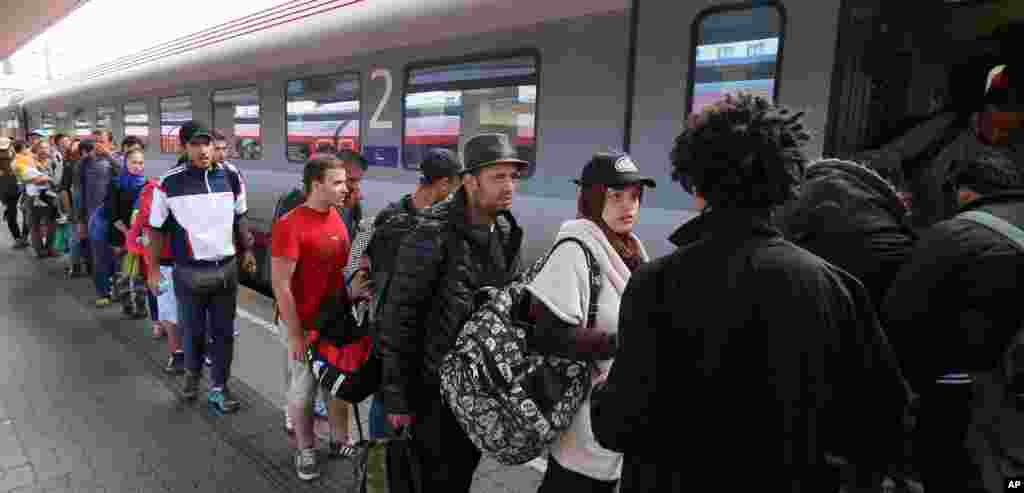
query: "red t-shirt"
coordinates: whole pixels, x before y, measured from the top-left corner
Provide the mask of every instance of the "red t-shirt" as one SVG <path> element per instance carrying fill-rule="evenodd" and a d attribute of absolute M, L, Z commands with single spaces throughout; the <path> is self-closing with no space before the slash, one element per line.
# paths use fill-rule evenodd
<path fill-rule="evenodd" d="M 351 246 L 347 229 L 336 209 L 332 207 L 326 212 L 319 212 L 303 204 L 281 217 L 272 227 L 272 256 L 296 260 L 297 264 L 291 283 L 292 292 L 296 303 L 298 315 L 309 340 L 315 340 L 317 334 L 311 333 L 312 325 L 322 302 L 328 294 L 344 287 L 343 269 L 348 261 Z"/>

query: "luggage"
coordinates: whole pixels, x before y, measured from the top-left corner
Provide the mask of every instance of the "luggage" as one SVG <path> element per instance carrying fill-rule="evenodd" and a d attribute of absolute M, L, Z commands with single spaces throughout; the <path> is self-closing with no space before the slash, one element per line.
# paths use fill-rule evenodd
<path fill-rule="evenodd" d="M 567 240 L 579 244 L 586 254 L 590 277 L 590 296 L 587 320 L 587 328 L 593 328 L 601 286 L 599 267 L 588 247 L 575 237 L 560 241 L 518 279 L 504 288 L 483 288 L 477 297 L 482 301 L 463 327 L 452 350 L 444 359 L 439 369 L 442 394 L 460 425 L 474 444 L 485 454 L 506 465 L 520 465 L 541 456 L 563 431 L 569 427 L 591 390 L 592 364 L 543 354 L 528 343 L 534 328 L 514 315 L 530 297 L 524 288 L 539 272 L 554 250 Z"/>
<path fill-rule="evenodd" d="M 425 493 L 422 482 L 423 473 L 409 429 L 404 430 L 401 438 L 370 440 L 364 439 L 361 425 L 359 427 L 360 441 L 357 445 L 358 452 L 356 458 L 356 477 L 359 493 Z M 356 422 L 361 422 L 358 406 L 354 406 Z"/>

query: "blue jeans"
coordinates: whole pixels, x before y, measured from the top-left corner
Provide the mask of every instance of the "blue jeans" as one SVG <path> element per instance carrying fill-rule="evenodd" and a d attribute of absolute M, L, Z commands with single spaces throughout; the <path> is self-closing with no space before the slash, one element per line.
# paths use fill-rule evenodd
<path fill-rule="evenodd" d="M 95 286 L 99 297 L 107 297 L 111 295 L 111 278 L 114 272 L 114 261 L 112 248 L 108 241 L 99 241 L 89 240 L 89 244 L 92 256 L 93 264 L 93 274 Z"/>
<path fill-rule="evenodd" d="M 202 368 L 204 356 L 209 354 L 212 363 L 211 374 L 212 386 L 223 388 L 229 379 L 234 350 L 234 323 L 237 306 L 237 296 L 238 292 L 237 273 L 232 276 L 234 280 L 215 292 L 201 295 L 192 292 L 181 278 L 182 270 L 176 265 L 173 282 L 178 305 L 179 328 L 184 334 L 185 368 L 198 375 Z M 200 268 L 216 268 L 211 265 Z"/>
<path fill-rule="evenodd" d="M 387 416 L 384 407 L 379 398 L 375 395 L 372 400 L 370 405 L 369 428 L 370 439 L 382 439 L 392 437 L 395 431 L 387 420 Z"/>

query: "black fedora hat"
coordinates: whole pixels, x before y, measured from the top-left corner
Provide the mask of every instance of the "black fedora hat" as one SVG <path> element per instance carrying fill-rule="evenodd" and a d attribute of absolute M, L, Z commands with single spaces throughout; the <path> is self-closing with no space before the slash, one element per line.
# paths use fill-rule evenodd
<path fill-rule="evenodd" d="M 530 168 L 530 163 L 519 158 L 517 152 L 510 144 L 506 135 L 497 133 L 475 135 L 467 141 L 464 148 L 464 159 L 465 167 L 462 171 L 463 174 L 473 172 L 480 169 L 498 164 L 515 164 L 522 170 Z"/>
<path fill-rule="evenodd" d="M 652 178 L 641 175 L 638 168 L 629 155 L 617 152 L 597 153 L 584 167 L 581 177 L 572 181 L 578 185 L 585 186 L 593 185 L 622 186 L 638 184 L 650 187 L 656 187 L 656 181 Z"/>

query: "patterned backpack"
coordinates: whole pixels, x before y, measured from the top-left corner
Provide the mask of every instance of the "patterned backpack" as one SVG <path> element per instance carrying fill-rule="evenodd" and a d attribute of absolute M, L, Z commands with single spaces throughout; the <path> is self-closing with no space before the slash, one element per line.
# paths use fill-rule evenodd
<path fill-rule="evenodd" d="M 461 330 L 453 350 L 444 359 L 439 369 L 442 394 L 463 429 L 474 444 L 485 454 L 506 465 L 520 465 L 541 456 L 545 451 L 572 422 L 590 390 L 592 364 L 543 354 L 528 345 L 534 329 L 529 323 L 518 319 L 519 307 L 531 298 L 525 288 L 536 276 L 558 246 L 566 242 L 577 243 L 585 252 L 590 276 L 590 298 L 586 323 L 588 329 L 593 327 L 597 312 L 597 301 L 601 287 L 600 269 L 588 247 L 577 238 L 565 238 L 556 243 L 549 252 L 513 282 L 503 288 L 485 287 L 478 292 L 476 309 Z"/>

